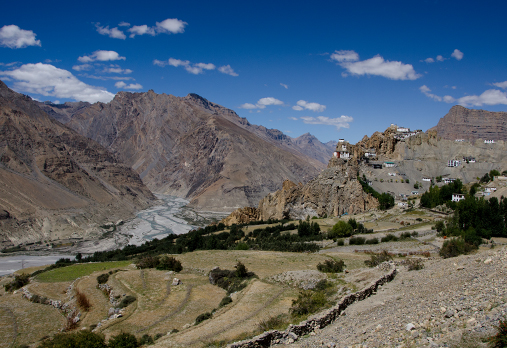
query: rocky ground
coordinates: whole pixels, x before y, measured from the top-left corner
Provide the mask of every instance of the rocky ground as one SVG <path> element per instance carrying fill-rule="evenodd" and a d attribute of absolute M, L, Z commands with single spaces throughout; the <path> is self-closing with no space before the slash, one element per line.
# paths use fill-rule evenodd
<path fill-rule="evenodd" d="M 507 317 L 507 246 L 481 251 L 475 254 L 442 260 L 438 258 L 426 260 L 424 269 L 417 271 L 408 271 L 405 266 L 398 266 L 399 273 L 393 281 L 381 287 L 376 295 L 350 306 L 339 319 L 327 327 L 306 337 L 302 337 L 292 345 L 296 347 L 348 347 L 352 348 L 381 347 L 476 347 L 487 346 L 480 340 L 494 333 L 500 319 Z"/>

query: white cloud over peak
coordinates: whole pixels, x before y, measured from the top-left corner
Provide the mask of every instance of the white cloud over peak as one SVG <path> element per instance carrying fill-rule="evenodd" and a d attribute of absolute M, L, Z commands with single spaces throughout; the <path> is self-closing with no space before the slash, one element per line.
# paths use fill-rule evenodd
<path fill-rule="evenodd" d="M 218 70 L 222 73 L 227 74 L 233 76 L 238 76 L 238 74 L 232 69 L 230 65 L 226 65 L 218 68 Z"/>
<path fill-rule="evenodd" d="M 267 107 L 265 106 L 276 105 L 283 105 L 285 104 L 281 101 L 275 98 L 271 97 L 267 97 L 259 99 L 255 105 L 250 103 L 245 103 L 240 106 L 240 108 L 247 109 L 263 109 Z"/>
<path fill-rule="evenodd" d="M 102 35 L 106 35 L 112 38 L 115 38 L 124 40 L 126 39 L 126 35 L 120 30 L 116 27 L 109 29 L 109 26 L 103 27 L 100 26 L 100 22 L 96 24 L 97 32 Z"/>
<path fill-rule="evenodd" d="M 167 61 L 163 61 L 156 59 L 153 62 L 153 64 L 161 67 L 164 67 L 168 65 L 176 67 L 184 67 L 186 71 L 192 74 L 198 75 L 204 73 L 204 70 L 215 70 L 216 66 L 211 63 L 192 63 L 187 60 L 182 60 L 173 58 L 169 58 Z M 233 76 L 239 76 L 234 71 L 230 65 L 226 65 L 218 68 L 221 73 L 227 74 Z"/>
<path fill-rule="evenodd" d="M 122 60 L 126 60 L 126 58 L 124 57 L 119 56 L 118 52 L 112 51 L 99 50 L 94 52 L 91 54 L 92 55 L 79 57 L 78 60 L 79 61 L 83 63 L 87 63 L 97 61 L 109 61 Z"/>
<path fill-rule="evenodd" d="M 123 81 L 119 81 L 115 83 L 115 87 L 116 87 L 119 89 L 129 89 L 138 90 L 143 88 L 142 85 L 138 84 L 139 83 L 134 84 L 130 84 L 128 85 Z"/>
<path fill-rule="evenodd" d="M 493 83 L 491 84 L 493 85 L 500 88 L 506 89 L 507 87 L 507 81 L 503 81 L 505 82 Z"/>
<path fill-rule="evenodd" d="M 485 91 L 480 95 L 474 95 L 466 96 L 459 98 L 455 98 L 451 96 L 447 95 L 442 97 L 432 94 L 430 89 L 426 85 L 420 86 L 420 91 L 427 96 L 437 101 L 443 101 L 447 103 L 455 103 L 464 106 L 471 106 L 494 105 L 507 105 L 507 93 L 494 89 L 490 89 Z"/>
<path fill-rule="evenodd" d="M 147 25 L 134 26 L 127 30 L 131 33 L 130 38 L 132 38 L 138 35 L 144 35 L 146 34 L 154 36 L 161 33 L 172 34 L 183 33 L 185 28 L 188 23 L 178 19 L 174 18 L 170 18 L 160 22 L 156 22 L 156 25 L 151 27 Z"/>
<path fill-rule="evenodd" d="M 340 51 L 335 51 L 330 58 L 343 68 L 347 70 L 347 72 L 353 75 L 373 75 L 380 76 L 395 80 L 414 80 L 422 76 L 422 75 L 416 73 L 412 65 L 410 64 L 404 64 L 398 61 L 387 61 L 379 55 L 377 55 L 372 58 L 362 61 L 359 60 L 359 55 L 354 51 L 349 51 L 344 50 Z"/>
<path fill-rule="evenodd" d="M 312 102 L 310 103 L 306 101 L 302 100 L 297 101 L 297 105 L 292 107 L 293 110 L 300 111 L 305 110 L 303 109 L 310 110 L 316 112 L 321 112 L 325 110 L 327 106 Z"/>
<path fill-rule="evenodd" d="M 59 98 L 67 98 L 79 101 L 86 101 L 91 103 L 98 102 L 110 102 L 115 96 L 103 88 L 89 85 L 79 80 L 69 71 L 57 68 L 48 64 L 38 63 L 36 64 L 26 64 L 16 69 L 8 71 L 1 71 L 0 76 L 6 76 L 16 81 L 14 84 L 13 89 L 24 92 L 38 94 L 45 96 L 51 96 Z"/>
<path fill-rule="evenodd" d="M 350 124 L 349 123 L 353 121 L 353 117 L 343 115 L 337 118 L 331 118 L 323 116 L 313 117 L 306 116 L 302 117 L 301 118 L 305 124 L 316 124 L 334 126 L 339 130 L 341 129 L 339 128 L 349 128 Z"/>
<path fill-rule="evenodd" d="M 459 61 L 463 58 L 464 54 L 460 51 L 461 50 L 455 49 L 451 55 L 451 57 L 452 57 Z"/>
<path fill-rule="evenodd" d="M 6 47 L 15 49 L 20 48 L 24 48 L 30 46 L 41 46 L 40 40 L 36 40 L 36 35 L 33 31 L 20 29 L 17 25 L 4 25 L 0 30 L 0 46 L 4 46 Z"/>

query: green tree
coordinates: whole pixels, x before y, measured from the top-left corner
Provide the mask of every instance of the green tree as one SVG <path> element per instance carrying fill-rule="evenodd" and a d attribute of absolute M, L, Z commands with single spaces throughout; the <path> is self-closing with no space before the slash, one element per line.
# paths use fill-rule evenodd
<path fill-rule="evenodd" d="M 57 334 L 51 339 L 46 340 L 39 345 L 38 348 L 66 348 L 70 347 L 75 348 L 105 348 L 109 347 L 105 343 L 104 336 L 88 331 L 85 330 L 72 333 L 61 333 Z"/>
<path fill-rule="evenodd" d="M 330 232 L 328 234 L 329 238 L 335 239 L 338 238 L 343 238 L 351 236 L 353 232 L 352 226 L 349 224 L 343 221 L 338 221 L 332 228 Z"/>
<path fill-rule="evenodd" d="M 128 333 L 121 333 L 115 336 L 114 336 L 109 340 L 108 344 L 108 348 L 136 348 L 140 346 L 138 341 L 136 337 L 132 334 Z"/>

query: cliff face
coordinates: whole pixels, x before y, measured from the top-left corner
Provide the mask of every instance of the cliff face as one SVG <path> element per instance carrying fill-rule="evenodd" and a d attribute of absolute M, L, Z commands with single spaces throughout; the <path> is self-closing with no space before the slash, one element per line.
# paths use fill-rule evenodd
<path fill-rule="evenodd" d="M 492 112 L 481 110 L 469 109 L 458 105 L 452 107 L 448 113 L 444 117 L 440 119 L 437 125 L 431 129 L 436 131 L 441 138 L 450 140 L 463 139 L 472 142 L 478 139 L 488 140 L 507 140 L 507 112 Z"/>
<path fill-rule="evenodd" d="M 352 161 L 347 162 L 337 159 L 317 177 L 306 184 L 295 184 L 289 181 L 284 181 L 282 189 L 268 195 L 261 200 L 258 207 L 259 219 L 264 220 L 271 219 L 303 219 L 307 216 L 338 216 L 344 213 L 354 214 L 377 207 L 379 202 L 370 195 L 364 193 L 360 184 L 357 180 L 358 168 Z"/>
<path fill-rule="evenodd" d="M 246 119 L 238 117 L 234 111 L 213 103 L 195 94 L 181 98 L 149 91 L 145 93 L 134 93 L 120 92 L 109 104 L 97 103 L 81 109 L 72 115 L 67 125 L 81 134 L 93 139 L 114 152 L 122 161 L 133 168 L 152 191 L 184 197 L 191 201 L 191 205 L 197 208 L 218 211 L 231 211 L 238 207 L 256 205 L 261 198 L 280 187 L 282 180 L 307 181 L 314 177 L 324 168 L 325 164 L 304 154 L 302 149 L 291 138 L 276 130 L 250 124 Z"/>
<path fill-rule="evenodd" d="M 121 163 L 106 149 L 95 142 L 80 135 L 50 117 L 37 106 L 30 98 L 14 92 L 0 81 L 0 211 L 4 210 L 8 212 L 9 217 L 0 221 L 0 242 L 10 241 L 14 243 L 44 239 L 52 239 L 68 237 L 97 236 L 104 231 L 97 226 L 106 222 L 129 218 L 138 210 L 148 207 L 155 198 L 140 180 L 139 175 Z"/>

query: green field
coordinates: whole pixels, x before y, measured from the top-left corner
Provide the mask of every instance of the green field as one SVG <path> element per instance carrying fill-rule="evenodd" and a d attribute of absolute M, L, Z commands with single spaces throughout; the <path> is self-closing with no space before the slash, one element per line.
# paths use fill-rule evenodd
<path fill-rule="evenodd" d="M 99 271 L 107 270 L 127 266 L 133 262 L 131 261 L 116 261 L 112 262 L 90 263 L 81 264 L 77 264 L 65 267 L 59 268 L 46 272 L 40 274 L 35 278 L 41 282 L 59 282 L 72 281 L 80 277 L 87 276 L 94 272 Z"/>

